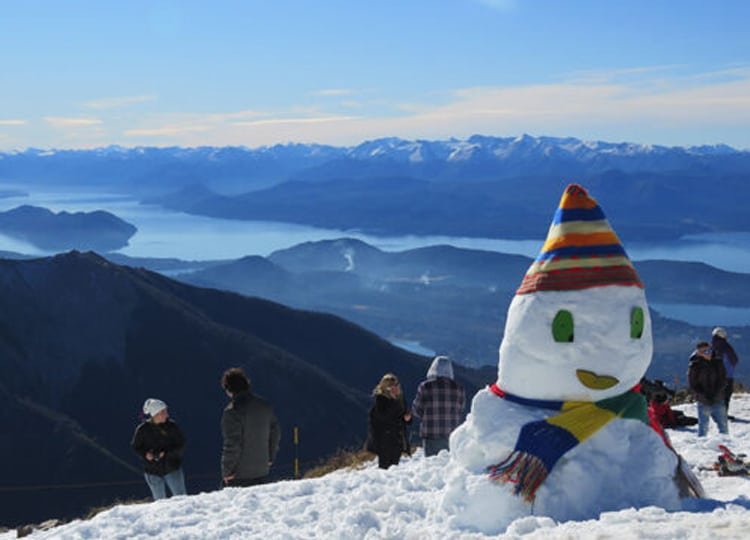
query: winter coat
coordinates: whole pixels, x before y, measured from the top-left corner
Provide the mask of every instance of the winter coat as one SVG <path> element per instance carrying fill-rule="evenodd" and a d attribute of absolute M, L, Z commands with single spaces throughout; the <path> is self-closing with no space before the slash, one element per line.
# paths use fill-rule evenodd
<path fill-rule="evenodd" d="M 673 411 L 668 401 L 660 402 L 653 400 L 648 402 L 648 412 L 649 418 L 652 422 L 657 422 L 662 428 L 672 428 L 677 427 L 677 420 Z"/>
<path fill-rule="evenodd" d="M 167 419 L 164 423 L 157 424 L 151 421 L 144 422 L 137 427 L 131 442 L 131 447 L 142 459 L 145 473 L 158 476 L 162 476 L 179 469 L 182 465 L 185 437 L 176 423 L 171 419 Z M 159 459 L 148 461 L 145 454 L 150 451 Z M 163 451 L 165 456 L 158 457 Z"/>
<path fill-rule="evenodd" d="M 712 356 L 719 359 L 723 362 L 727 378 L 733 378 L 735 368 L 738 362 L 738 356 L 727 340 L 715 334 L 712 338 L 711 348 L 712 346 Z"/>
<path fill-rule="evenodd" d="M 223 438 L 223 447 L 221 459 L 222 477 L 234 476 L 238 480 L 246 480 L 266 477 L 269 472 L 269 463 L 274 460 L 279 447 L 280 433 L 278 422 L 272 407 L 267 401 L 247 391 L 235 395 L 224 410 L 221 421 L 221 427 Z"/>
<path fill-rule="evenodd" d="M 451 379 L 443 377 L 423 381 L 419 386 L 412 407 L 412 412 L 421 419 L 420 428 L 420 437 L 425 438 L 439 438 L 448 437 L 455 428 L 462 423 L 465 404 L 465 393 L 463 387 Z"/>
<path fill-rule="evenodd" d="M 723 402 L 724 398 L 724 389 L 726 385 L 726 374 L 723 362 L 714 358 L 707 360 L 694 353 L 690 359 L 688 373 L 689 386 L 697 401 L 705 405 L 715 405 Z"/>
<path fill-rule="evenodd" d="M 382 394 L 376 394 L 374 403 L 369 412 L 369 423 L 367 449 L 377 454 L 386 454 L 390 455 L 399 454 L 407 449 L 405 431 L 405 422 L 403 417 L 406 412 L 403 396 L 394 399 Z"/>

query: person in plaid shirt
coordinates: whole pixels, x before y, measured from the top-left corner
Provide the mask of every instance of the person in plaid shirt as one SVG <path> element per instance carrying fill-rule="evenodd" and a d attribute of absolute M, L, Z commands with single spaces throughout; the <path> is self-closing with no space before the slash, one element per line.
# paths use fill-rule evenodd
<path fill-rule="evenodd" d="M 441 450 L 449 450 L 449 437 L 451 433 L 463 420 L 463 413 L 465 405 L 465 392 L 462 386 L 454 380 L 451 360 L 445 356 L 436 356 L 433 361 L 427 373 L 427 378 L 419 386 L 412 407 L 412 413 L 421 419 L 420 432 L 423 442 L 425 456 L 434 456 Z"/>

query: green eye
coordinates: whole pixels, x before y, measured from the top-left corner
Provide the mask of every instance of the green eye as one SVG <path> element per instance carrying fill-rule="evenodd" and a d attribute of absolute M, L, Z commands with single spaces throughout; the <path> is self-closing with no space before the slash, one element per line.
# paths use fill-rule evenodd
<path fill-rule="evenodd" d="M 642 336 L 644 328 L 644 313 L 641 307 L 636 307 L 632 309 L 630 316 L 630 337 L 634 339 L 640 339 Z"/>
<path fill-rule="evenodd" d="M 574 338 L 574 323 L 572 314 L 566 310 L 559 310 L 555 316 L 552 323 L 552 331 L 553 337 L 556 342 L 566 343 L 573 342 Z"/>

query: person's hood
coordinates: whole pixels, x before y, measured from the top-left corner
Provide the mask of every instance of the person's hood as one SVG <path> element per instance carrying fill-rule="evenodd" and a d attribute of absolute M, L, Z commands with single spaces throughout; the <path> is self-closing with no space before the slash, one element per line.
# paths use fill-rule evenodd
<path fill-rule="evenodd" d="M 453 369 L 451 361 L 447 356 L 437 356 L 433 360 L 427 373 L 427 378 L 432 379 L 442 377 L 453 379 L 454 377 Z"/>

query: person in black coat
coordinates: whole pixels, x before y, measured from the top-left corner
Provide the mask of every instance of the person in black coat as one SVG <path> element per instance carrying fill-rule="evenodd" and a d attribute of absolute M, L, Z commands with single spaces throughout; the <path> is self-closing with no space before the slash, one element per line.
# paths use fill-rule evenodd
<path fill-rule="evenodd" d="M 726 406 L 724 402 L 724 391 L 726 384 L 726 375 L 724 365 L 721 359 L 711 355 L 709 344 L 705 341 L 697 343 L 695 352 L 691 355 L 689 362 L 688 375 L 689 386 L 696 400 L 698 416 L 698 437 L 705 437 L 709 426 L 709 415 L 716 423 L 719 431 L 724 434 L 728 433 Z"/>
<path fill-rule="evenodd" d="M 143 461 L 145 480 L 151 491 L 154 500 L 166 498 L 167 486 L 173 496 L 186 494 L 184 475 L 182 468 L 183 453 L 185 444 L 185 437 L 176 423 L 169 417 L 166 403 L 157 399 L 150 398 L 145 401 L 143 408 L 144 414 L 148 415 L 149 419 L 139 425 L 136 429 L 130 445 Z"/>
<path fill-rule="evenodd" d="M 402 452 L 407 449 L 406 432 L 406 424 L 411 421 L 411 414 L 406 410 L 405 401 L 398 380 L 395 375 L 387 373 L 373 390 L 374 402 L 369 412 L 369 428 L 367 449 L 377 454 L 379 467 L 385 469 L 399 463 Z"/>

